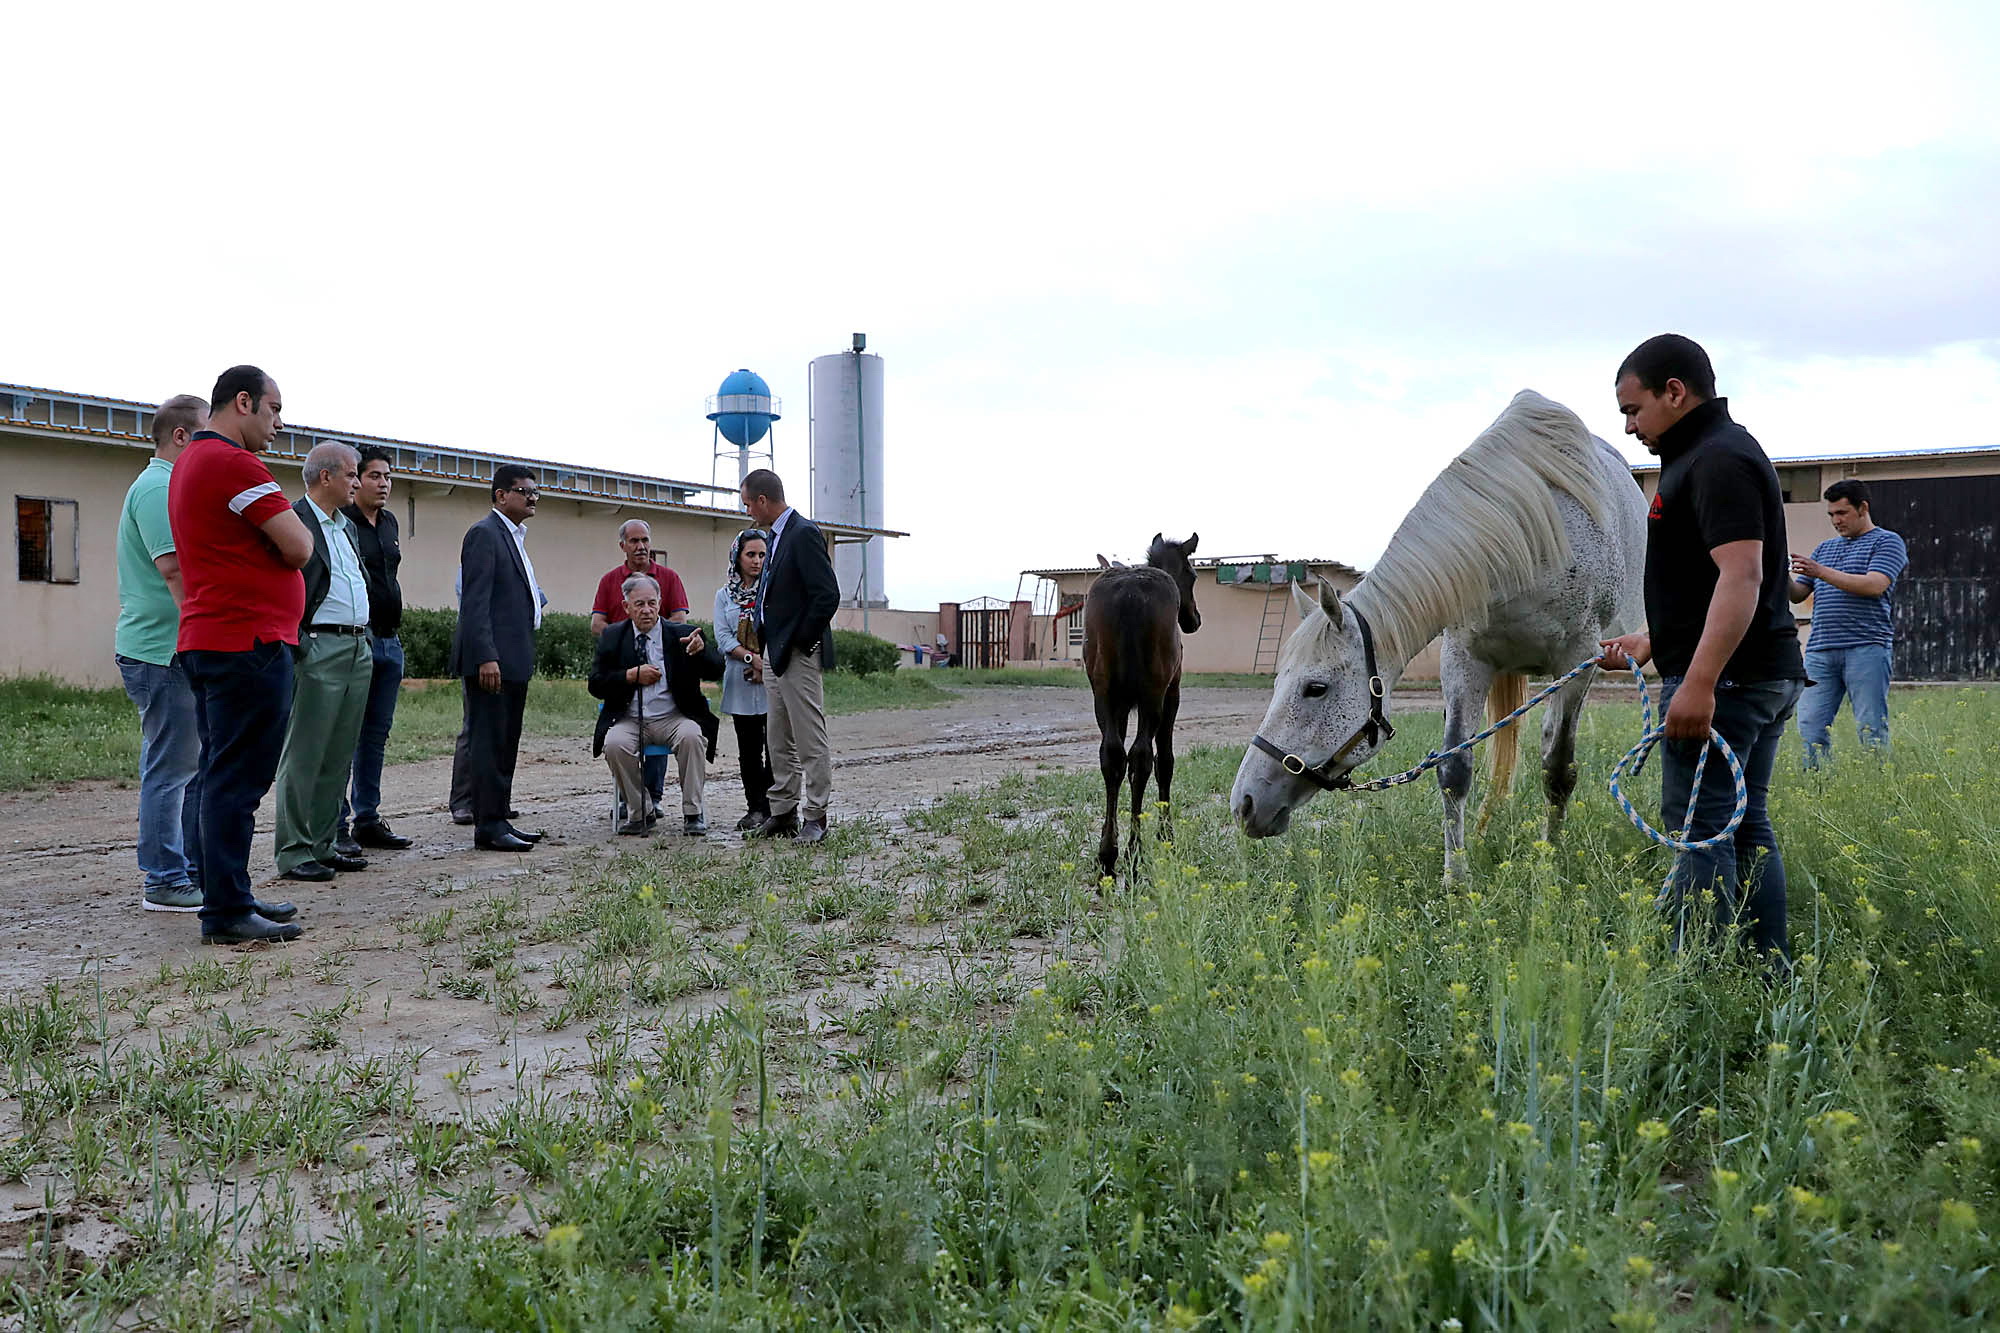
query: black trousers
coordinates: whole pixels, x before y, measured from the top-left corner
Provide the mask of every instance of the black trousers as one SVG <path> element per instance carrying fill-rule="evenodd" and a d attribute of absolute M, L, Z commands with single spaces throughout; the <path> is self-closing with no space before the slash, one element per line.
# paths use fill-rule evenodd
<path fill-rule="evenodd" d="M 748 809 L 769 814 L 768 793 L 774 781 L 767 746 L 767 718 L 765 714 L 731 715 L 737 741 L 742 778 Z"/>
<path fill-rule="evenodd" d="M 449 799 L 449 809 L 455 819 L 462 815 L 470 818 L 473 813 L 473 786 L 470 767 L 468 762 L 470 743 L 470 696 L 477 691 L 476 682 L 462 681 L 462 724 L 455 742 Z"/>
<path fill-rule="evenodd" d="M 481 688 L 476 678 L 464 679 L 467 739 L 467 767 L 472 789 L 472 811 L 478 832 L 492 836 L 509 831 L 507 813 L 512 807 L 512 787 L 528 689 L 527 681 L 503 681 L 499 691 L 490 693 Z"/>

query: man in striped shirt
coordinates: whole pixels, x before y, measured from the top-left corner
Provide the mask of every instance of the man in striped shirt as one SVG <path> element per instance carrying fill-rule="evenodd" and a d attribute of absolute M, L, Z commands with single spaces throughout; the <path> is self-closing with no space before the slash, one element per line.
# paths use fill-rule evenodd
<path fill-rule="evenodd" d="M 1791 602 L 1813 599 L 1811 630 L 1804 661 L 1811 681 L 1797 709 L 1807 770 L 1817 769 L 1830 749 L 1830 728 L 1844 695 L 1850 700 L 1861 745 L 1882 756 L 1888 749 L 1887 697 L 1893 639 L 1892 589 L 1907 563 L 1906 545 L 1898 534 L 1872 523 L 1868 490 L 1863 482 L 1844 478 L 1823 493 L 1836 536 L 1819 544 L 1810 557 L 1792 555 Z"/>

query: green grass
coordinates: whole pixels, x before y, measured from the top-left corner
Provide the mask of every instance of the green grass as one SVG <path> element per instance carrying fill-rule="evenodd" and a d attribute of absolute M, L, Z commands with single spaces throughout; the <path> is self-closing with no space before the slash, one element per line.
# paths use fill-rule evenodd
<path fill-rule="evenodd" d="M 138 781 L 140 737 L 137 711 L 122 689 L 88 689 L 41 678 L 0 679 L 0 792 L 30 789 L 52 782 L 100 779 Z M 406 763 L 451 753 L 460 724 L 462 705 L 457 681 L 405 681 L 386 751 L 388 763 Z M 954 696 L 924 675 L 906 672 L 862 677 L 834 671 L 826 679 L 826 708 L 835 716 L 881 709 L 934 707 L 949 703 Z M 589 736 L 599 705 L 579 680 L 536 680 L 529 690 L 523 733 L 532 736 Z M 712 699 L 720 693 L 718 687 L 709 686 Z"/>
<path fill-rule="evenodd" d="M 823 849 L 646 846 L 594 867 L 552 903 L 510 888 L 405 923 L 426 971 L 367 984 L 291 950 L 182 971 L 103 997 L 87 982 L 12 996 L 0 1012 L 0 1171 L 47 1191 L 54 1212 L 19 1228 L 22 1256 L 0 1270 L 0 1317 L 39 1329 L 112 1324 L 275 1329 L 650 1327 L 1630 1329 L 1990 1327 L 2000 1301 L 2000 867 L 2000 694 L 1957 689 L 1895 697 L 1896 759 L 1886 769 L 1847 753 L 1829 775 L 1804 778 L 1788 741 L 1772 801 L 1790 875 L 1795 976 L 1777 984 L 1727 949 L 1669 954 L 1651 899 L 1666 862 L 1616 812 L 1601 780 L 1637 730 L 1635 706 L 1591 708 L 1579 747 L 1585 778 L 1562 845 L 1539 842 L 1539 796 L 1525 780 L 1473 853 L 1473 886 L 1442 892 L 1435 788 L 1317 799 L 1283 839 L 1245 841 L 1221 805 L 1241 752 L 1204 747 L 1183 758 L 1170 846 L 1148 812 L 1147 860 L 1126 886 L 1088 880 L 1100 790 L 1092 773 L 1012 780 L 911 813 L 908 832 L 839 825 Z M 529 1033 L 574 1036 L 573 1082 L 556 1088 L 530 1063 L 483 1103 L 463 1091 L 480 1060 L 384 1049 L 379 1015 L 429 1001 L 432 976 L 500 1038 L 487 1064 L 507 1068 Z M 1437 742 L 1438 718 L 1411 713 L 1375 770 L 1402 767 Z M 130 1240 L 96 1259 L 63 1239 L 90 1219 L 115 1220 Z M 310 1231 L 288 1183 L 305 1171 L 334 1226 Z M 417 1102 L 418 1067 L 454 1090 L 445 1108 Z M 155 1002 L 177 1014 L 158 1034 L 129 1024 Z M 299 1020 L 283 1033 L 245 1024 L 287 1011 Z"/>

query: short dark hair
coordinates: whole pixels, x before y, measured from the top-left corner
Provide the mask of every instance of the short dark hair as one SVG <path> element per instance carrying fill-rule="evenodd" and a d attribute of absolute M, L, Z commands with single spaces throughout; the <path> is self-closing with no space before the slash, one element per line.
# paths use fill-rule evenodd
<path fill-rule="evenodd" d="M 215 383 L 210 400 L 211 412 L 220 412 L 241 393 L 247 392 L 251 395 L 253 411 L 261 405 L 261 399 L 269 389 L 270 379 L 259 367 L 246 364 L 234 366 L 224 371 Z"/>
<path fill-rule="evenodd" d="M 1705 400 L 1716 396 L 1715 376 L 1709 356 L 1699 344 L 1682 335 L 1668 333 L 1655 336 L 1644 341 L 1623 360 L 1614 379 L 1614 384 L 1629 374 L 1635 376 L 1643 388 L 1655 394 L 1663 393 L 1669 379 L 1678 379 L 1695 396 Z"/>
<path fill-rule="evenodd" d="M 391 451 L 383 445 L 372 445 L 361 446 L 359 453 L 359 468 L 364 471 L 371 462 L 380 461 L 387 463 L 393 472 L 395 465 L 395 460 Z"/>
<path fill-rule="evenodd" d="M 518 483 L 524 481 L 533 482 L 537 480 L 534 472 L 529 468 L 520 464 L 503 464 L 495 472 L 491 486 L 493 495 L 496 501 L 500 493 L 513 489 Z"/>
<path fill-rule="evenodd" d="M 1827 488 L 1822 497 L 1829 504 L 1845 500 L 1858 510 L 1870 504 L 1870 492 L 1862 481 L 1850 478 L 1837 481 Z"/>
<path fill-rule="evenodd" d="M 742 489 L 746 491 L 753 497 L 767 498 L 782 504 L 785 500 L 784 486 L 780 478 L 774 471 L 767 469 L 758 469 L 750 472 L 743 480 Z"/>
<path fill-rule="evenodd" d="M 195 423 L 208 413 L 207 403 L 197 395 L 175 395 L 162 403 L 155 413 L 151 431 L 156 447 L 165 445 L 177 429 L 193 430 Z"/>

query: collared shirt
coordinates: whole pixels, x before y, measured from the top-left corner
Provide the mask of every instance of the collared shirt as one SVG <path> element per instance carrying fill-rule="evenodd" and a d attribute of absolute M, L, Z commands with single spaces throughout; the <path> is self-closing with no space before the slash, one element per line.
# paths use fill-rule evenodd
<path fill-rule="evenodd" d="M 671 694 L 669 669 L 665 659 L 663 622 L 656 622 L 651 630 L 642 635 L 635 623 L 633 631 L 644 661 L 660 669 L 661 679 L 634 692 L 632 715 L 650 720 L 668 719 L 679 715 Z"/>
<path fill-rule="evenodd" d="M 1664 678 L 1686 674 L 1704 629 L 1719 573 L 1710 551 L 1728 543 L 1753 539 L 1761 543 L 1761 582 L 1755 614 L 1724 668 L 1723 678 L 1740 683 L 1805 678 L 1796 625 L 1787 590 L 1791 582 L 1782 496 L 1773 465 L 1750 433 L 1731 419 L 1724 397 L 1702 402 L 1661 435 L 1658 445 L 1663 467 L 1649 513 L 1644 591 L 1655 666 Z"/>
<path fill-rule="evenodd" d="M 765 560 L 760 577 L 755 613 L 756 623 L 761 627 L 764 622 L 764 611 L 769 583 L 781 537 L 797 511 L 788 505 L 771 525 Z"/>
<path fill-rule="evenodd" d="M 534 605 L 534 628 L 540 629 L 543 618 L 542 604 L 544 600 L 531 558 L 526 547 L 526 523 L 515 523 L 496 507 L 493 512 L 501 517 L 504 525 L 512 535 L 526 572 Z"/>
<path fill-rule="evenodd" d="M 168 513 L 168 493 L 173 463 L 155 456 L 127 492 L 118 528 L 117 561 L 120 610 L 114 633 L 114 651 L 121 656 L 159 666 L 169 665 L 173 658 L 179 625 L 179 609 L 155 561 L 175 549 Z"/>
<path fill-rule="evenodd" d="M 318 521 L 321 537 L 328 554 L 330 579 L 326 593 L 318 607 L 309 609 L 313 624 L 365 627 L 368 623 L 369 601 L 367 586 L 353 535 L 353 523 L 339 509 L 328 515 L 308 496 L 305 502 Z"/>
<path fill-rule="evenodd" d="M 353 524 L 369 595 L 370 627 L 377 638 L 393 638 L 399 634 L 403 608 L 398 577 L 401 555 L 398 520 L 387 505 L 379 509 L 373 521 L 367 520 L 358 504 L 351 504 L 341 510 Z"/>
<path fill-rule="evenodd" d="M 198 432 L 174 465 L 169 484 L 169 517 L 184 589 L 177 649 L 247 652 L 260 642 L 296 644 L 305 594 L 303 576 L 281 559 L 261 531 L 261 525 L 291 507 L 262 459 L 215 431 Z"/>

